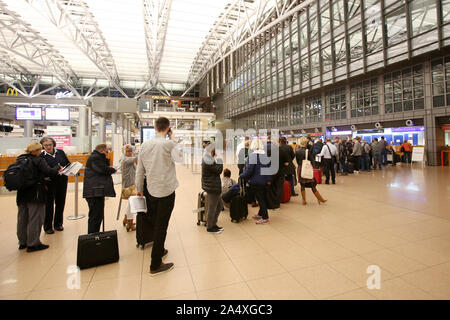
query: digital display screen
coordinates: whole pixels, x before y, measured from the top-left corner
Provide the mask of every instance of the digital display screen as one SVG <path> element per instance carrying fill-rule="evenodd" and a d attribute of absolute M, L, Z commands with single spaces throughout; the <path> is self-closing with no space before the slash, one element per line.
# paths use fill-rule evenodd
<path fill-rule="evenodd" d="M 50 121 L 69 121 L 70 119 L 70 109 L 68 108 L 45 108 L 45 120 Z"/>
<path fill-rule="evenodd" d="M 144 126 L 142 127 L 141 128 L 141 143 L 143 143 L 148 140 L 152 138 L 156 135 L 156 132 L 154 127 Z"/>
<path fill-rule="evenodd" d="M 16 120 L 21 120 L 23 121 L 28 120 L 41 121 L 42 119 L 42 109 L 39 107 L 16 107 Z"/>

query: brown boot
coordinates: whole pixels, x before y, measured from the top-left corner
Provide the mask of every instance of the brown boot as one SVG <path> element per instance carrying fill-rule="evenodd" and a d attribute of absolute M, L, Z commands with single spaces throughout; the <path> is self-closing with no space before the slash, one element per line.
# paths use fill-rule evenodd
<path fill-rule="evenodd" d="M 307 204 L 306 199 L 306 192 L 305 190 L 301 190 L 302 200 L 302 204 L 305 205 Z"/>
<path fill-rule="evenodd" d="M 133 219 L 127 219 L 127 223 L 126 228 L 127 232 L 131 231 L 135 231 L 136 229 L 136 227 L 134 223 L 133 224 Z"/>
<path fill-rule="evenodd" d="M 125 227 L 127 224 L 127 217 L 125 214 L 123 221 L 123 226 Z"/>
<path fill-rule="evenodd" d="M 317 191 L 315 192 L 314 193 L 314 194 L 316 197 L 318 201 L 319 206 L 322 203 L 324 203 L 328 200 L 323 199 L 319 192 Z"/>

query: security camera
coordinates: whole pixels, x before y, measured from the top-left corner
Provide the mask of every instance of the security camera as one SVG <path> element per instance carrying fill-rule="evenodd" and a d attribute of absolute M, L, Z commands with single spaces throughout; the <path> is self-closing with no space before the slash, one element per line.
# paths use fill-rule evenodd
<path fill-rule="evenodd" d="M 406 125 L 410 127 L 414 125 L 412 120 L 407 120 L 406 123 Z"/>
<path fill-rule="evenodd" d="M 357 127 L 355 125 L 351 125 L 351 129 L 352 131 L 356 131 Z"/>
<path fill-rule="evenodd" d="M 383 128 L 382 127 L 381 123 L 377 122 L 376 124 L 375 122 L 375 128 L 379 129 Z"/>

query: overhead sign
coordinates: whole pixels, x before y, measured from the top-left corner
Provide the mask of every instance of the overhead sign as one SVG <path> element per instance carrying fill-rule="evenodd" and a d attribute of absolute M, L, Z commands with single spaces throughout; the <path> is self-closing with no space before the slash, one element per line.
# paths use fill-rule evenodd
<path fill-rule="evenodd" d="M 55 99 L 65 98 L 69 98 L 74 96 L 73 92 L 69 91 L 64 91 L 66 92 L 59 92 L 55 95 Z"/>
<path fill-rule="evenodd" d="M 366 129 L 364 130 L 357 130 L 357 134 L 367 134 L 380 133 L 384 133 L 384 129 Z"/>
<path fill-rule="evenodd" d="M 424 131 L 424 127 L 422 126 L 411 126 L 413 127 L 407 127 L 393 128 L 392 127 L 391 132 L 411 132 Z"/>

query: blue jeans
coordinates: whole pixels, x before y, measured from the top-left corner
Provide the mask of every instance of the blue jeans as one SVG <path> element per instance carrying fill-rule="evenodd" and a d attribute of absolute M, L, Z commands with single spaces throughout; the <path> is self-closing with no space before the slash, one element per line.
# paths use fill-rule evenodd
<path fill-rule="evenodd" d="M 340 159 L 341 168 L 343 173 L 347 173 L 348 171 L 347 165 L 346 164 L 345 157 L 341 156 Z"/>
<path fill-rule="evenodd" d="M 294 183 L 294 175 L 287 175 L 286 178 L 287 176 L 286 180 L 290 183 L 291 187 L 291 193 L 294 194 L 295 194 Z"/>
<path fill-rule="evenodd" d="M 376 170 L 376 166 L 378 162 L 379 168 L 380 169 L 382 169 L 382 155 L 380 154 L 374 154 L 373 156 L 374 166 L 374 170 Z"/>
<path fill-rule="evenodd" d="M 387 157 L 387 152 L 385 148 L 381 153 L 382 158 L 383 162 L 383 165 L 387 165 L 388 164 Z"/>
<path fill-rule="evenodd" d="M 368 154 L 364 154 L 360 157 L 360 161 L 361 171 L 370 170 L 369 160 L 369 156 Z"/>

